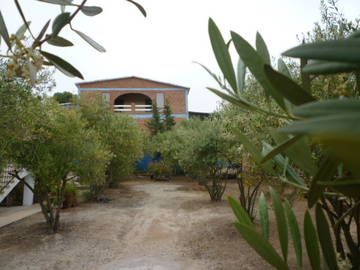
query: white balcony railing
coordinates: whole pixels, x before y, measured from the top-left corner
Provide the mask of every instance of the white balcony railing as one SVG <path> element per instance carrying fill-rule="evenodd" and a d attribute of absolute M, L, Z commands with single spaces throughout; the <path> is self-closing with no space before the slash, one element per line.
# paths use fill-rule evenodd
<path fill-rule="evenodd" d="M 113 107 L 115 112 L 151 112 L 152 110 L 152 105 L 142 105 L 133 104 L 129 105 L 114 105 Z"/>

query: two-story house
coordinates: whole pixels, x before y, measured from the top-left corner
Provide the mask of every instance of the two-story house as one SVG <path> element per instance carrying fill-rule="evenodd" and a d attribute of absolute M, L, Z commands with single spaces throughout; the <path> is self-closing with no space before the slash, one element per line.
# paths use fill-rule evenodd
<path fill-rule="evenodd" d="M 169 104 L 174 118 L 177 123 L 184 119 L 189 118 L 188 105 L 188 96 L 190 88 L 172 84 L 146 79 L 133 76 L 134 77 L 127 77 L 76 83 L 80 98 L 90 95 L 97 92 L 101 94 L 105 103 L 107 103 L 115 113 L 128 114 L 135 118 L 138 124 L 142 126 L 143 125 L 152 118 L 152 105 L 155 101 L 161 112 L 161 110 L 165 103 Z"/>

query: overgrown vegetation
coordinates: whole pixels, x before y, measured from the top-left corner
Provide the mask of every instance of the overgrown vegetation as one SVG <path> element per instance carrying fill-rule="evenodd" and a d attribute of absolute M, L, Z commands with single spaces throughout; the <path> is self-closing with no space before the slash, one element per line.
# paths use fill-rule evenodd
<path fill-rule="evenodd" d="M 46 88 L 51 88 L 54 84 L 50 73 L 43 69 L 47 66 L 52 66 L 69 76 L 83 78 L 82 74 L 68 62 L 56 55 L 42 50 L 42 44 L 47 43 L 54 46 L 62 47 L 73 46 L 72 42 L 58 35 L 66 28 L 72 30 L 97 50 L 101 52 L 106 51 L 102 46 L 83 33 L 75 29 L 74 19 L 80 12 L 88 16 L 94 16 L 102 13 L 102 8 L 97 6 L 86 6 L 87 0 L 80 1 L 62 0 L 38 0 L 49 4 L 53 4 L 61 7 L 61 13 L 52 20 L 46 22 L 38 35 L 35 36 L 18 0 L 14 0 L 18 12 L 23 24 L 15 34 L 9 34 L 4 19 L 0 11 L 0 36 L 6 49 L 2 55 L 0 85 L 0 169 L 8 164 L 13 164 L 17 169 L 12 174 L 35 193 L 41 206 L 42 212 L 52 232 L 56 232 L 59 227 L 60 213 L 65 197 L 65 192 L 69 193 L 69 182 L 76 181 L 81 184 L 89 184 L 93 186 L 102 186 L 110 180 L 114 180 L 114 173 L 123 175 L 129 172 L 134 165 L 134 161 L 141 155 L 141 136 L 131 118 L 117 118 L 103 110 L 92 114 L 88 118 L 85 113 L 81 113 L 61 107 L 57 102 L 44 96 Z M 30 187 L 20 173 L 24 170 L 31 172 L 35 182 L 35 188 Z M 146 11 L 135 1 L 126 0 L 135 5 L 146 17 Z M 105 128 L 113 133 L 103 134 L 101 128 Z M 58 101 L 65 101 L 62 96 Z M 48 30 L 52 21 L 52 28 Z M 124 148 L 128 150 L 125 154 Z"/>
<path fill-rule="evenodd" d="M 187 174 L 197 179 L 199 183 L 205 186 L 209 193 L 211 200 L 216 201 L 220 201 L 225 190 L 227 182 L 227 172 L 231 158 L 237 150 L 237 146 L 231 135 L 227 134 L 221 122 L 215 119 L 206 120 L 194 119 L 184 120 L 178 127 L 171 131 L 165 132 L 153 137 L 150 143 L 150 147 L 153 153 L 159 152 L 166 163 L 173 167 L 179 167 Z"/>

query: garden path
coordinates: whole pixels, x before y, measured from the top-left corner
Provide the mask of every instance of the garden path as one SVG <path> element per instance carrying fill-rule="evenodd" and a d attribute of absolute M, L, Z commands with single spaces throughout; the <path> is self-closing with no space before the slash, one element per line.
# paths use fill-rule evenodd
<path fill-rule="evenodd" d="M 75 208 L 65 210 L 62 214 L 62 226 L 59 233 L 52 235 L 47 233 L 40 213 L 4 227 L 0 229 L 0 268 L 5 270 L 22 269 L 91 269 L 108 270 L 127 269 L 131 270 L 196 269 L 270 269 L 247 245 L 233 227 L 234 218 L 226 201 L 215 203 L 210 202 L 207 192 L 200 191 L 196 183 L 183 180 L 166 183 L 140 180 L 125 182 L 120 189 L 109 189 L 105 195 L 113 200 L 109 203 L 87 203 Z M 236 193 L 236 184 L 229 185 L 229 191 Z"/>

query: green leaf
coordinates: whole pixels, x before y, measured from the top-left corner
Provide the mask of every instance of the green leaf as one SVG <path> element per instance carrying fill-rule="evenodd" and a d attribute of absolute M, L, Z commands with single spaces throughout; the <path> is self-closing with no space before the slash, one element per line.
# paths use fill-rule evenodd
<path fill-rule="evenodd" d="M 261 152 L 256 145 L 251 142 L 247 137 L 238 130 L 236 129 L 234 132 L 237 139 L 239 139 L 239 140 L 245 148 L 250 154 L 254 160 L 257 164 L 261 164 L 262 156 Z M 263 166 L 265 165 L 267 164 L 263 164 Z M 270 167 L 271 169 L 271 166 Z"/>
<path fill-rule="evenodd" d="M 304 136 L 284 151 L 284 154 L 290 158 L 293 163 L 303 170 L 308 173 L 312 176 L 314 175 L 317 169 L 311 154 L 310 143 L 307 137 Z M 275 132 L 271 135 L 278 144 L 282 144 L 290 139 L 288 135 L 283 133 Z"/>
<path fill-rule="evenodd" d="M 267 77 L 273 86 L 275 88 L 288 100 L 295 105 L 301 105 L 310 102 L 315 101 L 315 98 L 311 96 L 308 92 L 302 89 L 303 88 L 286 76 L 274 70 L 269 66 L 265 65 L 264 69 Z"/>
<path fill-rule="evenodd" d="M 327 265 L 330 270 L 337 270 L 339 269 L 337 263 L 336 255 L 331 236 L 329 224 L 319 203 L 316 206 L 316 222 L 317 230 L 321 247 L 322 251 L 323 254 Z"/>
<path fill-rule="evenodd" d="M 125 0 L 135 5 L 140 11 L 143 15 L 145 18 L 147 15 L 145 9 L 139 4 L 136 2 L 132 0 Z"/>
<path fill-rule="evenodd" d="M 243 92 L 245 91 L 245 87 L 246 71 L 246 67 L 244 63 L 241 59 L 239 56 L 239 58 L 237 68 L 237 83 L 238 95 Z"/>
<path fill-rule="evenodd" d="M 326 116 L 322 116 L 299 121 L 296 121 L 287 127 L 280 129 L 284 132 L 294 134 L 307 134 L 314 135 L 331 138 L 334 137 L 338 137 L 352 139 L 358 139 L 355 137 L 360 135 L 360 125 L 358 125 L 360 118 L 360 113 L 356 112 L 352 113 L 345 113 L 337 115 L 331 114 Z"/>
<path fill-rule="evenodd" d="M 263 237 L 267 240 L 269 239 L 269 220 L 267 204 L 265 196 L 263 192 L 262 191 L 259 197 L 259 208 L 260 222 L 261 224 Z"/>
<path fill-rule="evenodd" d="M 62 29 L 62 28 L 70 22 L 70 13 L 68 12 L 64 12 L 66 13 L 62 13 L 56 17 L 53 23 L 52 28 L 52 34 L 53 36 L 57 36 L 58 34 Z"/>
<path fill-rule="evenodd" d="M 229 196 L 228 199 L 228 200 L 233 211 L 239 222 L 240 223 L 244 224 L 250 227 L 250 228 L 255 226 L 254 225 L 251 220 L 251 219 L 247 213 L 239 203 L 238 201 Z"/>
<path fill-rule="evenodd" d="M 308 204 L 309 208 L 313 207 L 317 201 L 318 201 L 322 194 L 324 190 L 324 187 L 320 186 L 317 181 L 324 181 L 329 180 L 335 175 L 337 168 L 337 163 L 334 159 L 327 155 L 326 155 L 321 163 L 321 164 L 316 174 L 312 180 L 310 185 L 310 189 L 308 195 Z"/>
<path fill-rule="evenodd" d="M 199 65 L 205 70 L 206 70 L 209 75 L 218 83 L 221 88 L 223 85 L 221 81 L 217 76 L 216 74 L 211 71 L 211 70 L 204 65 L 198 62 L 193 62 Z"/>
<path fill-rule="evenodd" d="M 75 76 L 79 78 L 84 79 L 81 73 L 74 67 L 72 65 L 61 58 L 57 56 L 47 52 L 41 50 L 40 53 L 50 62 L 56 66 L 60 71 L 65 71 L 67 76 L 68 75 L 71 74 L 69 75 Z"/>
<path fill-rule="evenodd" d="M 286 64 L 280 57 L 278 60 L 277 67 L 279 72 L 286 76 L 290 79 L 292 79 L 292 77 L 291 73 Z"/>
<path fill-rule="evenodd" d="M 47 40 L 47 44 L 48 43 L 55 46 L 64 47 L 73 46 L 73 43 L 66 39 L 59 36 L 55 36 L 51 38 L 52 39 Z"/>
<path fill-rule="evenodd" d="M 360 39 L 354 38 L 356 39 L 351 39 L 333 40 L 317 42 L 309 44 L 304 44 L 291 49 L 283 53 L 283 55 L 291 57 L 321 60 L 340 62 L 355 63 L 360 63 Z"/>
<path fill-rule="evenodd" d="M 271 159 L 277 155 L 281 153 L 291 146 L 300 139 L 303 137 L 301 136 L 294 136 L 283 143 L 277 146 L 271 151 L 262 159 L 261 163 L 263 163 Z"/>
<path fill-rule="evenodd" d="M 264 40 L 258 31 L 256 34 L 256 49 L 259 55 L 262 57 L 266 64 L 271 65 L 271 64 L 270 53 L 269 55 L 268 49 Z"/>
<path fill-rule="evenodd" d="M 277 165 L 284 170 L 286 170 L 286 174 L 287 178 L 290 178 L 291 182 L 295 183 L 301 186 L 305 186 L 305 182 L 304 181 L 296 172 L 286 161 L 286 160 L 282 155 L 278 154 L 279 155 L 274 156 L 272 160 L 274 161 L 276 165 Z M 273 147 L 265 142 L 263 142 L 263 155 L 265 155 L 269 153 L 269 152 L 273 150 Z"/>
<path fill-rule="evenodd" d="M 303 73 L 314 74 L 324 74 L 324 75 L 340 73 L 349 72 L 360 70 L 360 64 L 349 63 L 335 62 L 334 62 L 314 60 L 310 62 L 303 68 Z"/>
<path fill-rule="evenodd" d="M 304 221 L 304 235 L 307 252 L 310 262 L 311 265 L 313 270 L 320 270 L 320 253 L 318 239 L 317 234 L 310 215 L 308 210 L 307 212 L 306 210 Z"/>
<path fill-rule="evenodd" d="M 26 33 L 27 28 L 27 24 L 30 25 L 30 23 L 32 22 L 28 21 L 26 25 L 25 23 L 17 30 L 16 35 L 19 39 L 22 39 L 23 38 L 25 33 Z"/>
<path fill-rule="evenodd" d="M 39 1 L 48 3 L 52 4 L 61 5 L 73 5 L 70 0 L 37 0 Z"/>
<path fill-rule="evenodd" d="M 218 28 L 213 20 L 209 17 L 208 26 L 209 35 L 214 54 L 218 64 L 224 76 L 234 91 L 237 92 L 237 83 L 235 73 L 229 52 L 225 42 Z"/>
<path fill-rule="evenodd" d="M 353 99 L 332 99 L 334 100 L 329 100 L 309 103 L 295 108 L 292 112 L 295 115 L 299 117 L 306 118 L 321 116 L 336 115 L 350 113 L 360 113 L 360 101 Z"/>
<path fill-rule="evenodd" d="M 96 6 L 83 6 L 81 9 L 81 10 L 85 15 L 90 16 L 95 16 L 101 13 L 104 10 L 100 7 Z"/>
<path fill-rule="evenodd" d="M 262 58 L 252 47 L 249 43 L 240 36 L 234 32 L 231 32 L 232 39 L 236 49 L 240 57 L 244 62 L 247 67 L 255 77 L 264 89 L 266 95 L 272 96 L 279 106 L 286 111 L 286 108 L 284 100 L 280 93 L 271 85 L 268 79 L 265 74 L 264 69 L 265 62 Z"/>
<path fill-rule="evenodd" d="M 208 87 L 207 89 L 209 90 L 223 99 L 226 100 L 231 103 L 243 108 L 247 110 L 256 111 L 257 111 L 257 108 L 253 106 L 253 105 L 242 99 L 241 98 L 228 95 L 218 90 Z"/>
<path fill-rule="evenodd" d="M 85 34 L 77 30 L 74 30 L 73 28 L 74 33 L 75 32 L 83 39 L 94 48 L 100 52 L 106 52 L 105 48 L 91 38 Z"/>
<path fill-rule="evenodd" d="M 303 264 L 302 253 L 302 240 L 298 222 L 289 202 L 286 200 L 284 203 L 285 212 L 286 214 L 292 239 L 298 265 L 302 268 Z"/>
<path fill-rule="evenodd" d="M 0 12 L 0 34 L 4 40 L 8 47 L 9 48 L 11 48 L 11 44 L 10 39 L 6 25 L 3 17 L 1 11 Z"/>
<path fill-rule="evenodd" d="M 50 21 L 49 19 L 47 22 L 43 27 L 36 39 L 36 41 L 40 41 L 43 37 L 47 30 L 50 24 L 51 19 Z"/>
<path fill-rule="evenodd" d="M 340 180 L 332 181 L 324 181 L 318 182 L 318 185 L 324 187 L 322 186 L 328 187 L 349 197 L 359 198 L 360 190 L 360 180 L 357 179 L 353 180 L 338 179 Z"/>
<path fill-rule="evenodd" d="M 271 188 L 270 189 L 270 193 L 272 200 L 276 219 L 278 234 L 279 238 L 284 261 L 287 261 L 288 251 L 288 233 L 287 222 L 285 216 L 285 212 L 280 199 L 277 193 Z"/>
<path fill-rule="evenodd" d="M 282 270 L 289 270 L 287 265 L 278 254 L 271 244 L 260 234 L 250 227 L 245 224 L 239 223 L 234 224 L 242 236 L 253 249 L 266 261 L 271 265 L 277 269 Z"/>

